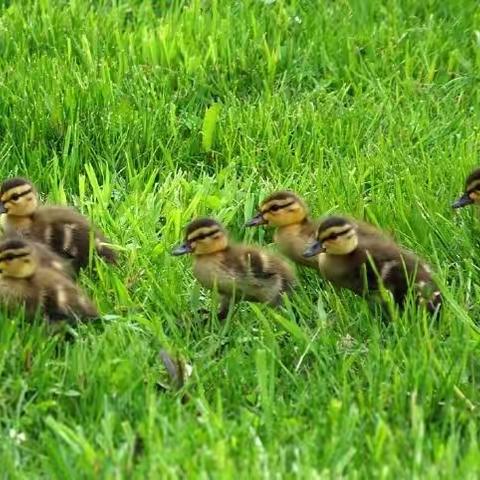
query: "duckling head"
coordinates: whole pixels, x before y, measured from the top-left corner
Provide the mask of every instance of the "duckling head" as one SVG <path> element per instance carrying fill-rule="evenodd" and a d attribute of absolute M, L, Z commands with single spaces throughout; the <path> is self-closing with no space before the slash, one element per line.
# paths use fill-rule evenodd
<path fill-rule="evenodd" d="M 216 253 L 225 250 L 228 246 L 228 238 L 225 229 L 220 223 L 213 219 L 209 218 L 201 218 L 193 221 L 187 225 L 185 233 L 185 242 L 181 245 L 177 247 L 172 251 L 172 255 L 176 256 L 185 254 L 204 255 Z"/>
<path fill-rule="evenodd" d="M 0 272 L 4 277 L 19 278 L 17 279 L 28 278 L 34 274 L 38 266 L 38 256 L 34 247 L 27 242 L 19 238 L 14 238 L 5 240 L 0 243 Z"/>
<path fill-rule="evenodd" d="M 480 168 L 473 171 L 467 178 L 465 186 L 465 190 L 462 196 L 461 196 L 452 204 L 452 208 L 460 208 L 472 204 L 480 204 Z"/>
<path fill-rule="evenodd" d="M 331 216 L 323 221 L 320 225 L 317 231 L 317 241 L 309 247 L 304 253 L 304 257 L 311 257 L 322 253 L 326 253 L 334 255 L 347 255 L 355 250 L 358 245 L 358 238 L 356 226 L 350 221 L 342 217 Z"/>
<path fill-rule="evenodd" d="M 258 214 L 244 225 L 248 227 L 263 225 L 269 225 L 277 227 L 282 227 L 300 223 L 308 216 L 308 211 L 306 206 L 302 199 L 293 192 L 289 191 L 280 191 L 272 194 L 261 202 Z"/>
<path fill-rule="evenodd" d="M 0 213 L 5 213 L 10 216 L 25 217 L 32 215 L 38 207 L 38 199 L 36 190 L 31 182 L 21 177 L 15 177 L 4 182 L 0 187 Z"/>

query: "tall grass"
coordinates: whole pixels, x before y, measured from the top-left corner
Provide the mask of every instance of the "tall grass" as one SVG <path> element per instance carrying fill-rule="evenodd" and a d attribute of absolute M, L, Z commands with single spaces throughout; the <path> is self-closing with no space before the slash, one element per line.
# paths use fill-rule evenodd
<path fill-rule="evenodd" d="M 45 325 L 4 317 L 0 325 L 0 464 L 3 478 L 230 478 L 234 477 L 365 478 L 476 478 L 480 464 L 478 422 L 479 394 L 478 219 L 472 209 L 453 214 L 449 205 L 462 188 L 465 175 L 478 162 L 479 122 L 480 13 L 476 2 L 469 0 L 275 1 L 3 0 L 0 12 L 0 166 L 1 176 L 28 175 L 51 202 L 71 203 L 88 215 L 122 248 L 122 262 L 117 270 L 101 264 L 81 277 L 82 284 L 98 303 L 105 317 L 102 327 L 83 326 L 72 343 L 50 336 Z M 334 290 L 310 272 L 300 272 L 302 287 L 284 312 L 245 303 L 226 324 L 195 313 L 210 300 L 192 279 L 188 260 L 171 258 L 168 250 L 181 238 L 183 226 L 196 215 L 213 215 L 227 224 L 235 239 L 268 245 L 271 231 L 244 231 L 242 226 L 264 194 L 280 188 L 291 188 L 306 198 L 314 215 L 343 211 L 378 224 L 431 262 L 447 297 L 443 316 L 436 322 L 411 310 L 387 324 L 358 297 Z M 194 366 L 187 388 L 191 401 L 183 406 L 180 395 L 160 388 L 165 372 L 157 354 L 164 347 L 179 352 Z"/>

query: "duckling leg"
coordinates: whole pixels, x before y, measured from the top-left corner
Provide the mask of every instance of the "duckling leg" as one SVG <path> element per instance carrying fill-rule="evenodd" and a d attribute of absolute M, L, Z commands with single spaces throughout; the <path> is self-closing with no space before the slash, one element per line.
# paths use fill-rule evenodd
<path fill-rule="evenodd" d="M 217 314 L 219 320 L 225 320 L 227 317 L 230 309 L 230 305 L 232 298 L 225 295 L 222 295 L 220 301 L 220 306 L 219 310 Z"/>

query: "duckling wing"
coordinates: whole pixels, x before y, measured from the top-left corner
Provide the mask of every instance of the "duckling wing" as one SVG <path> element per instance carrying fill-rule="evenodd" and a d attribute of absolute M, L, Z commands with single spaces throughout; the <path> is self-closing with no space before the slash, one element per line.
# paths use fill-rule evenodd
<path fill-rule="evenodd" d="M 429 268 L 424 262 L 413 253 L 402 249 L 396 245 L 389 243 L 381 249 L 374 251 L 366 265 L 368 271 L 367 276 L 369 280 L 369 288 L 378 288 L 379 281 L 392 293 L 394 301 L 401 306 L 404 302 L 411 286 L 414 288 L 417 294 L 419 301 L 426 304 L 428 309 L 433 311 L 438 307 L 441 302 L 441 295 L 431 276 Z"/>
<path fill-rule="evenodd" d="M 52 269 L 39 269 L 38 274 L 38 283 L 44 283 L 43 305 L 45 315 L 51 320 L 69 319 L 74 320 L 81 318 L 94 318 L 98 317 L 98 312 L 95 306 L 75 284 L 66 276 Z"/>
<path fill-rule="evenodd" d="M 270 278 L 276 274 L 272 271 L 270 267 L 270 262 L 268 262 L 268 258 L 260 251 L 255 250 L 245 250 L 243 253 L 243 259 L 245 263 L 246 268 L 246 272 L 250 275 L 255 279 L 262 281 Z"/>
<path fill-rule="evenodd" d="M 88 260 L 90 233 L 90 226 L 87 219 L 73 210 L 68 208 L 58 207 L 41 207 L 35 214 L 31 232 L 34 239 L 45 243 L 51 247 L 54 251 L 60 253 L 64 256 L 73 260 L 76 268 L 87 264 Z"/>
<path fill-rule="evenodd" d="M 432 273 L 428 264 L 412 252 L 405 250 L 401 250 L 403 273 L 407 287 L 412 284 L 420 304 L 424 304 L 431 313 L 435 312 L 441 305 L 442 301 L 442 297 L 441 293 L 432 277 Z"/>
<path fill-rule="evenodd" d="M 37 210 L 34 216 L 35 220 L 41 223 L 50 224 L 72 224 L 83 227 L 89 228 L 90 224 L 89 220 L 84 216 L 72 208 L 57 206 L 43 206 Z"/>
<path fill-rule="evenodd" d="M 376 235 L 372 230 L 370 235 L 366 234 L 361 236 L 358 250 L 363 266 L 363 286 L 364 290 L 374 291 L 378 289 L 381 281 L 386 287 L 391 274 L 400 270 L 398 268 L 401 264 L 401 250 L 395 243 L 386 237 L 380 235 Z"/>
<path fill-rule="evenodd" d="M 92 226 L 87 218 L 70 208 L 58 207 L 42 207 L 35 215 L 34 227 L 32 228 L 34 237 L 48 244 L 55 250 L 74 260 L 75 267 L 78 269 L 88 264 L 92 231 L 95 239 L 95 250 L 107 261 L 111 263 L 116 263 L 116 253 L 106 245 L 106 238 L 102 235 L 100 231 Z"/>
<path fill-rule="evenodd" d="M 287 263 L 280 258 L 268 252 L 258 249 L 243 249 L 243 258 L 249 282 L 257 289 L 258 295 L 263 297 L 267 291 L 269 296 L 275 297 L 282 292 L 290 290 L 295 285 L 295 275 Z"/>
<path fill-rule="evenodd" d="M 36 241 L 31 241 L 31 243 L 34 247 L 38 253 L 41 265 L 45 267 L 52 268 L 70 277 L 74 277 L 74 271 L 72 265 L 69 261 L 62 257 L 58 255 L 46 245 Z"/>

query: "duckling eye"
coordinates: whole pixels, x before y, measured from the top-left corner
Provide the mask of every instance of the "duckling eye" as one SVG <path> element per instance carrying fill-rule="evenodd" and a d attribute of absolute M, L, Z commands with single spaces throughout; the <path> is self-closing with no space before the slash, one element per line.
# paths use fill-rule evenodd
<path fill-rule="evenodd" d="M 19 200 L 18 199 L 20 198 L 20 195 L 16 193 L 14 194 L 10 197 L 10 201 L 11 200 L 15 202 Z"/>
<path fill-rule="evenodd" d="M 274 205 L 269 209 L 274 212 L 276 211 L 279 211 L 282 207 L 278 205 Z"/>

